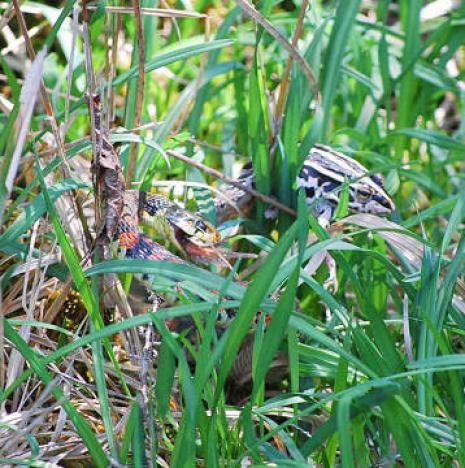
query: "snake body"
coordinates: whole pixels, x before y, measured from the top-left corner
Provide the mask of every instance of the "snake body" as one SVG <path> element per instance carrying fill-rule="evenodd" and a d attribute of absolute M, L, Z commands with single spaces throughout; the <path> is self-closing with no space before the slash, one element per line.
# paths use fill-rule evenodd
<path fill-rule="evenodd" d="M 118 226 L 117 235 L 119 248 L 124 251 L 125 257 L 131 259 L 145 259 L 165 261 L 180 263 L 184 262 L 181 258 L 175 255 L 144 233 L 139 225 L 139 216 L 137 207 L 139 203 L 139 195 L 137 191 L 125 191 L 123 199 L 123 209 Z"/>
<path fill-rule="evenodd" d="M 187 261 L 171 252 L 143 232 L 141 224 L 147 224 L 175 246 L 185 257 L 210 262 L 219 256 L 215 247 L 222 238 L 216 228 L 198 215 L 189 212 L 173 202 L 161 196 L 126 190 L 121 164 L 117 153 L 111 142 L 109 130 L 103 123 L 99 95 L 87 96 L 95 135 L 93 167 L 95 173 L 96 193 L 100 193 L 103 201 L 103 225 L 97 237 L 97 243 L 105 245 L 116 236 L 126 258 L 158 260 L 181 264 Z M 310 152 L 296 180 L 297 185 L 305 190 L 307 203 L 312 207 L 321 224 L 331 219 L 339 203 L 339 192 L 348 193 L 348 207 L 350 211 L 379 214 L 386 214 L 392 211 L 394 205 L 382 186 L 382 180 L 377 176 L 370 176 L 365 168 L 354 160 L 326 146 L 315 145 Z M 249 207 L 254 203 L 249 190 L 255 186 L 254 172 L 250 166 L 244 169 L 239 179 L 241 186 L 220 191 L 222 196 L 216 198 L 215 205 L 218 223 L 222 223 Z M 133 307 L 141 306 L 140 313 L 145 313 L 152 309 L 151 299 L 155 296 L 150 279 L 142 277 L 134 280 L 128 298 Z M 230 374 L 242 385 L 245 376 L 250 374 L 254 339 L 248 336 L 239 352 Z M 196 329 L 192 317 L 171 321 L 171 328 L 177 331 Z M 219 335 L 223 332 L 217 329 Z"/>

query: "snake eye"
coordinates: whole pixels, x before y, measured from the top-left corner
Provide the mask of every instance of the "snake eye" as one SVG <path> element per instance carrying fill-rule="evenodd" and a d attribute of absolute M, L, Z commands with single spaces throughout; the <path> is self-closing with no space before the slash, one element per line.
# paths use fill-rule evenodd
<path fill-rule="evenodd" d="M 206 225 L 203 221 L 199 220 L 197 221 L 196 221 L 195 225 L 198 230 L 206 231 L 207 230 L 207 226 Z"/>

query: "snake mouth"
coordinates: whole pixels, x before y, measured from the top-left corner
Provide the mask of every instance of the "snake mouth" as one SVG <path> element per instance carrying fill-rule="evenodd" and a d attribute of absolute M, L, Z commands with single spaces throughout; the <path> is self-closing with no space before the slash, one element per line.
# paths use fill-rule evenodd
<path fill-rule="evenodd" d="M 182 251 L 188 256 L 200 262 L 209 264 L 220 262 L 220 254 L 213 244 L 208 244 L 198 239 L 191 236 L 179 227 L 175 226 L 174 229 L 174 236 Z"/>
<path fill-rule="evenodd" d="M 188 242 L 185 246 L 185 250 L 188 255 L 193 258 L 203 263 L 217 263 L 219 260 L 219 255 L 217 250 L 213 247 L 205 245 L 200 245 L 192 241 L 188 241 Z"/>

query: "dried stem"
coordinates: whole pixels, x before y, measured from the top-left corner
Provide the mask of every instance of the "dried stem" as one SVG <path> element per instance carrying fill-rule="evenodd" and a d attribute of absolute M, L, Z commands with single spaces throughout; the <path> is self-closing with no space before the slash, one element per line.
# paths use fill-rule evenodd
<path fill-rule="evenodd" d="M 237 3 L 244 12 L 258 23 L 285 48 L 302 69 L 302 70 L 308 79 L 312 87 L 315 99 L 317 102 L 321 102 L 321 98 L 318 83 L 312 70 L 309 65 L 296 49 L 293 45 L 289 44 L 288 40 L 261 14 L 248 2 L 245 0 L 237 0 Z"/>
<path fill-rule="evenodd" d="M 114 98 L 115 94 L 111 83 L 116 72 L 117 63 L 118 55 L 118 39 L 122 24 L 122 19 L 120 15 L 117 15 L 115 23 L 113 28 L 110 54 L 111 60 L 110 74 L 108 78 L 108 113 L 109 117 L 108 122 L 108 128 L 110 128 L 109 124 L 115 120 L 115 111 Z"/>
<path fill-rule="evenodd" d="M 133 7 L 136 20 L 136 25 L 138 52 L 138 82 L 137 95 L 136 110 L 134 120 L 134 126 L 136 127 L 140 126 L 143 105 L 145 78 L 145 72 L 144 65 L 145 59 L 144 42 L 142 21 L 139 0 L 133 0 Z M 137 156 L 138 145 L 135 142 L 131 147 L 126 176 L 127 185 L 129 186 L 133 179 Z"/>
<path fill-rule="evenodd" d="M 167 150 L 167 154 L 171 156 L 216 178 L 227 184 L 234 186 L 246 192 L 252 196 L 274 207 L 295 217 L 297 216 L 296 211 L 281 203 L 274 199 L 263 194 L 262 193 L 250 188 L 244 184 L 237 180 L 224 175 L 224 174 L 217 170 L 204 165 L 176 151 L 171 150 Z"/>
<path fill-rule="evenodd" d="M 289 55 L 280 88 L 275 114 L 275 126 L 273 140 L 276 141 L 276 136 L 280 133 L 283 121 L 283 112 L 286 102 L 288 94 L 288 90 L 290 83 L 290 75 L 294 56 Z M 302 34 L 303 30 L 303 22 L 308 4 L 308 0 L 303 0 L 295 32 L 292 41 L 292 47 L 296 49 L 298 41 Z"/>
<path fill-rule="evenodd" d="M 86 2 L 83 2 L 83 21 L 82 30 L 83 44 L 85 56 L 85 65 L 87 80 L 89 99 L 93 98 L 95 94 L 95 80 L 93 68 L 89 33 L 88 26 L 89 14 L 87 9 Z M 95 116 L 89 101 L 89 110 L 91 126 L 91 131 L 92 153 L 94 156 L 94 164 L 98 167 L 100 156 L 99 149 L 97 146 L 96 127 Z M 95 173 L 93 173 L 93 185 L 95 189 L 95 218 L 96 226 L 99 226 L 101 221 L 101 208 L 100 204 L 101 196 L 98 185 L 95 178 Z"/>

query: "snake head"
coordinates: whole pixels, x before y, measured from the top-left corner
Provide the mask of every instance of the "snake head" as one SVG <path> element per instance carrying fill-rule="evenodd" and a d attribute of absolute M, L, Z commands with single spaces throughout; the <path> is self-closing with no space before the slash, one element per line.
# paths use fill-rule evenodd
<path fill-rule="evenodd" d="M 199 248 L 212 246 L 220 242 L 222 236 L 213 225 L 199 216 L 184 209 L 162 195 L 145 194 L 141 197 L 139 210 L 142 223 L 154 229 L 162 236 L 169 239 L 179 249 L 188 255 L 187 246 L 194 244 Z"/>
<path fill-rule="evenodd" d="M 182 232 L 180 234 L 188 238 L 192 243 L 213 245 L 219 243 L 221 239 L 221 235 L 213 225 L 199 216 L 179 208 L 167 214 L 167 219 L 173 227 Z"/>

